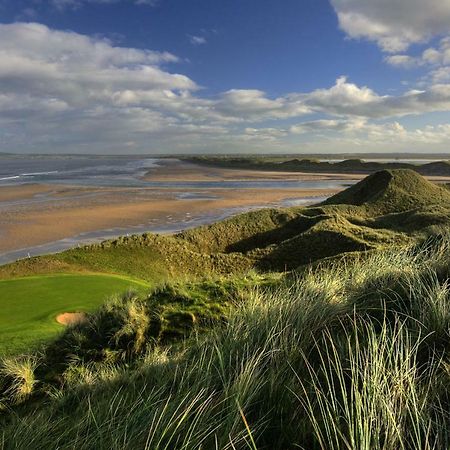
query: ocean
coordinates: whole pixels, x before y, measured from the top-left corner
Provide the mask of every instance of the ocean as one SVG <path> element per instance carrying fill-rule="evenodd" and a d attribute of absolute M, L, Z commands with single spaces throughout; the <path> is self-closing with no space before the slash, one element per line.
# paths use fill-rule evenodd
<path fill-rule="evenodd" d="M 226 181 L 215 180 L 207 181 L 184 181 L 180 182 L 146 181 L 141 179 L 150 169 L 157 170 L 159 166 L 176 162 L 176 159 L 141 158 L 137 157 L 75 157 L 45 156 L 32 158 L 2 157 L 0 159 L 0 186 L 12 186 L 33 183 L 52 184 L 91 187 L 133 187 L 170 188 L 183 190 L 210 189 L 218 188 L 227 189 L 252 188 L 261 189 L 290 189 L 294 188 L 303 189 L 334 189 L 342 186 L 343 182 L 331 180 L 320 181 L 312 180 L 301 181 L 289 180 L 260 180 Z"/>
<path fill-rule="evenodd" d="M 158 160 L 154 158 L 122 157 L 68 157 L 62 156 L 14 157 L 0 156 L 0 185 L 7 186 L 28 183 L 47 183 L 95 186 L 108 185 L 115 186 L 139 184 L 139 177 L 144 175 L 149 170 L 157 165 Z"/>

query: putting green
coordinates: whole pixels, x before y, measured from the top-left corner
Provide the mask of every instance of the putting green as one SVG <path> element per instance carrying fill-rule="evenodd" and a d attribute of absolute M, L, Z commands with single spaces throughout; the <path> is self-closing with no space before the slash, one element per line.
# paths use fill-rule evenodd
<path fill-rule="evenodd" d="M 149 287 L 145 283 L 119 276 L 99 274 L 57 274 L 53 275 L 20 278 L 0 281 L 0 355 L 30 350 L 42 341 L 56 336 L 64 327 L 56 322 L 56 316 L 62 312 L 90 311 L 102 304 L 112 294 L 124 292 L 129 288 L 137 290 L 144 290 Z"/>

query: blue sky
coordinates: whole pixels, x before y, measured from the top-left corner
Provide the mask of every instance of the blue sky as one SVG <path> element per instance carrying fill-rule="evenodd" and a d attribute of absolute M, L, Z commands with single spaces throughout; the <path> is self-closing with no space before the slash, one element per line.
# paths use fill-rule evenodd
<path fill-rule="evenodd" d="M 427 0 L 232 0 L 0 0 L 0 151 L 28 152 L 131 153 L 245 153 L 374 152 L 450 152 L 450 0 Z"/>

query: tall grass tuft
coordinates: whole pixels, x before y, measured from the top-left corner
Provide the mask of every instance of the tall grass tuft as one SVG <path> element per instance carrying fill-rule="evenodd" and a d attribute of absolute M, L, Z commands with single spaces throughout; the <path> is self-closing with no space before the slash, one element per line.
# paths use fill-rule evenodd
<path fill-rule="evenodd" d="M 101 362 L 83 366 L 82 373 L 67 381 L 48 406 L 42 404 L 7 418 L 2 429 L 3 449 L 45 448 L 183 450 L 235 449 L 376 450 L 440 450 L 450 447 L 450 370 L 449 307 L 450 291 L 445 268 L 449 269 L 450 239 L 444 238 L 423 248 L 370 254 L 353 261 L 320 267 L 289 278 L 275 286 L 253 288 L 229 312 L 227 320 L 204 334 L 194 335 L 174 346 L 148 347 L 125 362 Z M 127 336 L 146 326 L 138 310 L 127 313 Z"/>
<path fill-rule="evenodd" d="M 440 361 L 433 362 L 427 372 L 419 364 L 418 355 L 423 339 L 410 333 L 404 323 L 397 322 L 393 325 L 383 323 L 380 331 L 373 324 L 364 322 L 359 324 L 355 321 L 353 330 L 343 329 L 344 339 L 336 341 L 335 336 L 327 331 L 315 346 L 320 363 L 316 364 L 303 354 L 307 373 L 300 376 L 293 367 L 298 384 L 292 391 L 307 415 L 310 422 L 314 440 L 319 449 L 330 450 L 352 449 L 367 450 L 396 449 L 419 449 L 428 450 L 440 448 L 448 437 L 444 436 L 447 417 L 441 414 L 442 406 L 435 397 L 434 380 L 440 370 Z"/>
<path fill-rule="evenodd" d="M 19 404 L 23 402 L 31 396 L 37 382 L 35 375 L 35 372 L 38 362 L 37 358 L 32 356 L 23 356 L 19 357 L 12 357 L 3 359 L 0 364 L 1 383 L 4 395 L 13 405 Z"/>

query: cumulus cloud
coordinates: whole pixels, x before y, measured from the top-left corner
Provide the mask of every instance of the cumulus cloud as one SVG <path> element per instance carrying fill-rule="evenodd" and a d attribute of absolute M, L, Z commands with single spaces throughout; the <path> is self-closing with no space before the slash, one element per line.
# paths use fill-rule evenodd
<path fill-rule="evenodd" d="M 320 110 L 340 114 L 345 114 L 366 115 L 364 111 L 368 111 L 373 104 L 379 101 L 379 97 L 374 91 L 367 87 L 360 87 L 347 81 L 347 77 L 344 76 L 337 79 L 335 85 L 330 88 L 316 90 L 306 95 L 304 99 L 305 103 L 315 110 Z"/>
<path fill-rule="evenodd" d="M 268 98 L 265 92 L 258 90 L 244 90 L 234 89 L 224 93 L 219 100 L 214 106 L 214 109 L 225 117 L 233 117 L 242 120 L 250 120 L 279 119 L 299 116 L 311 112 L 310 108 L 304 103 L 303 99 L 295 95 L 288 95 L 273 99 Z"/>
<path fill-rule="evenodd" d="M 75 33 L 51 30 L 43 25 L 32 23 L 18 23 L 9 25 L 0 25 L 0 76 L 3 82 L 13 91 L 22 87 L 25 82 L 27 89 L 48 91 L 54 89 L 63 93 L 74 91 L 77 87 L 99 84 L 113 88 L 118 85 L 149 87 L 163 87 L 183 89 L 196 89 L 196 84 L 184 75 L 170 74 L 158 67 L 162 64 L 175 62 L 179 59 L 171 54 L 130 48 L 114 47 L 106 40 L 95 39 Z"/>
<path fill-rule="evenodd" d="M 368 119 L 358 118 L 348 118 L 350 119 L 330 120 L 318 120 L 300 123 L 291 127 L 290 132 L 294 134 L 306 134 L 311 133 L 317 135 L 328 133 L 343 133 L 347 135 L 364 135 L 371 140 L 380 139 L 385 140 L 390 137 L 397 137 L 406 135 L 406 130 L 399 122 L 391 122 L 379 124 L 375 123 L 369 123 Z"/>
<path fill-rule="evenodd" d="M 304 122 L 290 127 L 289 131 L 294 134 L 320 133 L 327 132 L 349 132 L 358 131 L 364 128 L 367 124 L 366 119 L 351 118 L 353 119 L 335 120 L 337 119 L 324 119 Z"/>
<path fill-rule="evenodd" d="M 404 51 L 412 44 L 426 41 L 433 36 L 450 34 L 450 2 L 441 0 L 331 0 L 338 16 L 340 26 L 351 38 L 365 38 L 377 43 L 384 51 L 394 53 Z"/>
<path fill-rule="evenodd" d="M 406 55 L 393 55 L 386 58 L 388 62 L 394 65 L 408 65 L 409 63 L 413 63 L 417 65 L 446 66 L 450 65 L 450 37 L 446 37 L 441 39 L 437 47 L 430 47 L 423 51 L 421 55 L 417 57 L 413 57 Z"/>
<path fill-rule="evenodd" d="M 347 81 L 346 77 L 342 77 L 337 80 L 335 85 L 328 89 L 320 89 L 301 96 L 305 105 L 311 110 L 341 116 L 358 116 L 368 118 L 384 118 L 438 111 L 450 111 L 450 84 L 437 84 L 430 87 L 426 90 L 411 90 L 399 96 L 380 95 L 367 87 L 360 87 Z"/>
<path fill-rule="evenodd" d="M 80 138 L 87 140 L 102 137 L 107 142 L 110 135 L 117 139 L 117 133 L 149 133 L 178 126 L 174 115 L 182 113 L 179 99 L 185 98 L 186 110 L 200 108 L 202 105 L 190 105 L 190 93 L 198 89 L 197 84 L 185 75 L 169 72 L 164 66 L 178 62 L 178 58 L 170 53 L 113 46 L 108 40 L 89 37 L 75 33 L 52 30 L 43 25 L 32 23 L 17 23 L 0 26 L 0 119 L 10 128 L 14 127 L 19 134 L 27 134 L 36 143 L 40 135 L 52 140 L 79 142 Z M 156 106 L 146 107 L 139 97 L 156 102 Z"/>
<path fill-rule="evenodd" d="M 414 67 L 425 67 L 428 71 L 427 75 L 421 80 L 436 84 L 450 81 L 450 37 L 446 37 L 441 39 L 438 45 L 434 47 L 430 47 L 426 49 L 419 56 L 412 56 L 404 54 L 390 55 L 385 58 L 386 62 L 393 66 L 407 69 Z"/>
<path fill-rule="evenodd" d="M 56 31 L 37 23 L 15 23 L 0 26 L 0 151 L 34 151 L 123 152 L 132 145 L 136 151 L 171 152 L 234 149 L 260 149 L 268 142 L 280 149 L 291 139 L 306 139 L 310 136 L 342 135 L 360 139 L 364 136 L 382 143 L 382 136 L 402 135 L 401 125 L 394 121 L 390 126 L 373 123 L 395 117 L 437 111 L 450 111 L 450 84 L 436 83 L 423 90 L 412 90 L 396 96 L 382 95 L 367 86 L 360 86 L 341 76 L 329 87 L 307 92 L 296 92 L 274 97 L 259 89 L 233 89 L 216 96 L 202 96 L 202 89 L 189 77 L 169 69 L 182 62 L 171 53 L 117 46 L 105 39 L 64 31 Z M 439 65 L 445 58 L 445 42 L 435 50 L 440 54 L 433 57 L 429 51 L 426 58 L 433 59 L 436 69 L 445 67 Z M 444 129 L 426 129 L 419 138 L 431 140 L 432 135 L 446 136 Z M 321 116 L 320 120 L 309 120 L 312 114 Z"/>
<path fill-rule="evenodd" d="M 234 116 L 238 110 L 239 113 L 248 118 L 271 116 L 278 114 L 283 108 L 283 101 L 279 99 L 272 100 L 267 98 L 265 92 L 258 90 L 239 90 L 235 89 L 224 93 L 216 108 L 225 115 Z"/>
<path fill-rule="evenodd" d="M 289 131 L 296 136 L 299 136 L 308 147 L 310 151 L 326 151 L 345 152 L 349 149 L 358 149 L 365 152 L 370 151 L 409 151 L 413 149 L 421 151 L 433 150 L 439 152 L 447 152 L 450 139 L 450 124 L 429 125 L 421 128 L 406 129 L 403 125 L 396 121 L 392 122 L 376 123 L 363 119 L 350 118 L 337 120 L 319 120 L 306 122 L 293 126 Z"/>
<path fill-rule="evenodd" d="M 423 52 L 421 59 L 422 64 L 426 64 L 431 66 L 431 70 L 428 77 L 435 83 L 441 83 L 446 81 L 450 81 L 450 37 L 446 37 L 441 40 L 438 47 L 430 47 Z"/>
<path fill-rule="evenodd" d="M 260 141 L 277 142 L 279 139 L 288 135 L 288 131 L 283 129 L 277 128 L 256 128 L 248 127 L 244 129 L 244 133 L 241 138 L 246 141 L 251 141 L 253 140 Z"/>

